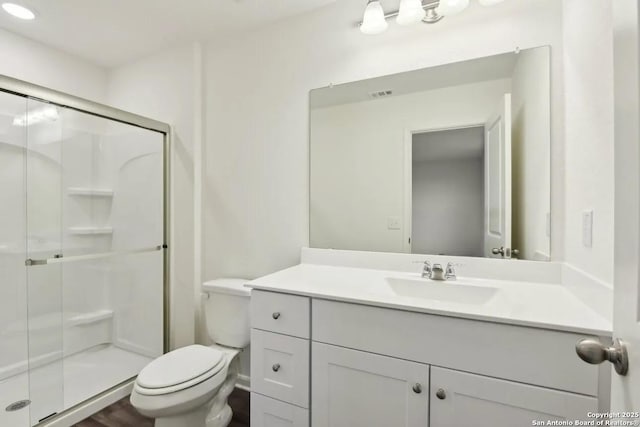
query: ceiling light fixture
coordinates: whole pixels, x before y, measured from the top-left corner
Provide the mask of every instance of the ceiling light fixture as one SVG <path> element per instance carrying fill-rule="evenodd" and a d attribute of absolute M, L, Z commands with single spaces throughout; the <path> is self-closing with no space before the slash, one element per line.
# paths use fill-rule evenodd
<path fill-rule="evenodd" d="M 362 23 L 360 25 L 360 29 L 362 33 L 370 35 L 378 34 L 384 32 L 388 26 L 385 15 L 379 0 L 369 0 L 365 9 Z"/>
<path fill-rule="evenodd" d="M 421 22 L 431 24 L 438 22 L 444 17 L 454 15 L 463 11 L 469 6 L 471 0 L 401 0 L 399 10 L 384 14 L 385 13 L 379 0 L 368 0 L 364 14 L 363 21 L 358 24 L 362 33 L 367 34 L 378 34 L 384 32 L 388 26 L 387 20 L 396 17 L 396 22 L 400 25 L 409 25 Z M 477 0 L 482 6 L 491 6 L 502 2 L 506 0 Z"/>
<path fill-rule="evenodd" d="M 31 20 L 35 19 L 35 13 L 31 10 L 24 6 L 14 3 L 3 3 L 2 8 L 9 14 L 17 18 L 24 20 Z"/>
<path fill-rule="evenodd" d="M 437 13 L 443 16 L 448 16 L 456 14 L 461 12 L 466 9 L 469 5 L 469 0 L 440 0 L 439 4 L 435 9 Z"/>
<path fill-rule="evenodd" d="M 396 22 L 400 25 L 410 25 L 421 22 L 424 17 L 425 17 L 426 13 L 423 7 L 421 0 L 401 0 L 399 8 L 398 15 L 396 18 Z"/>

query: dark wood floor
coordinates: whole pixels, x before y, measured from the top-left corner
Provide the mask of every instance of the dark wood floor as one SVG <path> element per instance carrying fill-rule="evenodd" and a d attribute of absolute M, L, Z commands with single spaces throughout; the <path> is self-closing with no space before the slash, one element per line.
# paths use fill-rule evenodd
<path fill-rule="evenodd" d="M 153 420 L 147 418 L 140 415 L 131 405 L 128 396 L 101 411 L 75 425 L 75 427 L 153 427 Z M 250 427 L 250 393 L 236 388 L 229 398 L 229 404 L 233 411 L 233 418 L 229 427 Z"/>

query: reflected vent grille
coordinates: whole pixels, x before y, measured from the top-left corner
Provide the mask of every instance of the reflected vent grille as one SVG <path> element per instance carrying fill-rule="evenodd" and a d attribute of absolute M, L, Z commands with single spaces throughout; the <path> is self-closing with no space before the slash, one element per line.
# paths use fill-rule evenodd
<path fill-rule="evenodd" d="M 393 91 L 391 90 L 381 90 L 383 91 L 378 91 L 370 92 L 369 95 L 370 97 L 375 99 L 380 98 L 391 96 L 393 93 Z"/>

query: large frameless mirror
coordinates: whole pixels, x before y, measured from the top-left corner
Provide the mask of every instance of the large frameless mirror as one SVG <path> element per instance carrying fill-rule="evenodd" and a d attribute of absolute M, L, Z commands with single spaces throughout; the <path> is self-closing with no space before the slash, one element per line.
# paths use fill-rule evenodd
<path fill-rule="evenodd" d="M 310 247 L 321 248 L 479 257 L 512 258 L 543 261 L 550 259 L 550 47 L 540 47 L 313 90 L 310 95 Z"/>

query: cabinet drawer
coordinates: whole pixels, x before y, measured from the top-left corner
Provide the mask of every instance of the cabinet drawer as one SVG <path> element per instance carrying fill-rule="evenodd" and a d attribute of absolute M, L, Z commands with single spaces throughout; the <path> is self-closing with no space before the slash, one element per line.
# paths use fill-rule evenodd
<path fill-rule="evenodd" d="M 251 412 L 250 410 L 251 425 L 255 427 L 309 427 L 309 419 L 308 410 L 289 404 L 252 392 L 251 395 Z"/>
<path fill-rule="evenodd" d="M 584 336 L 578 334 L 433 315 L 390 309 L 313 299 L 313 341 L 317 341 L 468 372 L 592 396 L 598 396 L 599 378 L 598 366 L 583 363 L 575 354 L 575 343 Z"/>
<path fill-rule="evenodd" d="M 598 402 L 596 398 L 476 375 L 442 368 L 431 367 L 431 406 L 430 425 L 441 427 L 475 426 L 480 427 L 507 427 L 532 425 L 533 421 L 588 420 L 587 413 L 598 411 Z"/>
<path fill-rule="evenodd" d="M 251 300 L 251 324 L 253 328 L 304 338 L 310 338 L 310 298 L 278 293 L 253 290 Z"/>
<path fill-rule="evenodd" d="M 252 329 L 251 336 L 251 380 L 252 390 L 263 395 L 307 408 L 309 400 L 309 341 L 304 339 Z"/>

